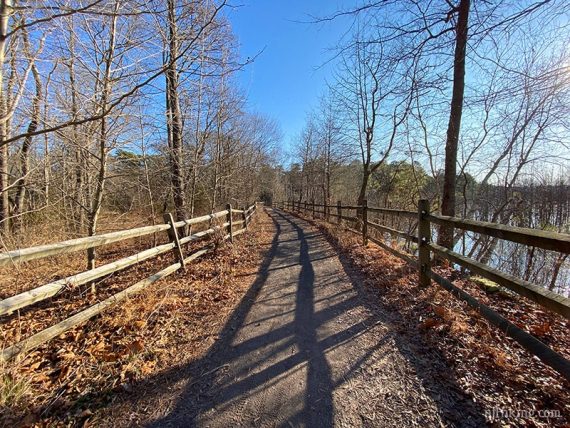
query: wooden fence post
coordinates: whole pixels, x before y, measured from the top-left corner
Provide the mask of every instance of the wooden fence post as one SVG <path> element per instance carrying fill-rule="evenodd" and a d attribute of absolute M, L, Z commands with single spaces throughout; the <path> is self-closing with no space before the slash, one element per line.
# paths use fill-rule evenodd
<path fill-rule="evenodd" d="M 430 251 L 428 245 L 431 239 L 431 233 L 430 222 L 427 218 L 430 212 L 430 205 L 428 200 L 424 199 L 419 201 L 418 208 L 418 227 L 419 275 L 419 280 L 420 286 L 429 286 L 431 281 L 428 275 L 428 273 L 431 269 Z"/>
<path fill-rule="evenodd" d="M 177 230 L 174 224 L 174 219 L 171 213 L 164 213 L 164 222 L 170 225 L 170 229 L 167 231 L 169 236 L 169 240 L 175 244 L 175 250 L 177 258 L 180 264 L 182 269 L 185 270 L 185 264 L 183 252 L 179 239 Z"/>
<path fill-rule="evenodd" d="M 247 205 L 243 207 L 243 218 L 244 226 L 242 226 L 246 229 L 248 228 L 247 217 Z"/>
<path fill-rule="evenodd" d="M 228 204 L 227 203 L 226 208 L 228 211 L 227 218 L 227 222 L 229 222 L 229 230 L 230 242 L 233 243 L 233 223 L 232 212 L 232 208 L 231 204 Z"/>
<path fill-rule="evenodd" d="M 342 219 L 342 207 L 341 202 L 339 199 L 337 202 L 337 207 L 338 223 L 340 226 Z"/>
<path fill-rule="evenodd" d="M 316 218 L 315 207 L 315 201 L 313 198 L 311 203 L 312 207 L 312 218 L 314 219 Z"/>
<path fill-rule="evenodd" d="M 362 231 L 363 245 L 366 246 L 368 245 L 368 212 L 367 199 L 363 199 L 362 214 Z"/>

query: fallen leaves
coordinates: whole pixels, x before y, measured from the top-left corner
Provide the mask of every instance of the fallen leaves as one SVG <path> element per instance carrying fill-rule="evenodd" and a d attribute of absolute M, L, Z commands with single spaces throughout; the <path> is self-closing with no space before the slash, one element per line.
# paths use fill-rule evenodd
<path fill-rule="evenodd" d="M 144 348 L 144 344 L 143 344 L 142 340 L 136 340 L 126 345 L 127 350 L 132 354 L 136 354 L 141 352 Z"/>
<path fill-rule="evenodd" d="M 438 316 L 444 320 L 448 320 L 450 317 L 449 312 L 442 306 L 432 305 L 433 312 L 438 315 Z"/>
<path fill-rule="evenodd" d="M 421 323 L 420 324 L 420 328 L 423 329 L 427 329 L 435 327 L 441 325 L 441 321 L 437 319 L 433 318 L 428 318 Z"/>
<path fill-rule="evenodd" d="M 220 245 L 216 252 L 189 265 L 185 273 L 176 274 L 144 292 L 128 299 L 124 304 L 105 313 L 86 324 L 64 333 L 47 344 L 29 353 L 9 367 L 15 379 L 27 382 L 32 386 L 22 390 L 21 399 L 12 401 L 10 407 L 0 409 L 0 426 L 15 426 L 25 420 L 28 426 L 98 426 L 97 419 L 118 391 L 136 392 L 133 386 L 139 381 L 173 365 L 196 357 L 208 348 L 224 324 L 224 320 L 241 299 L 255 277 L 247 274 L 255 272 L 273 236 L 274 226 L 269 217 L 262 213 L 259 227 L 252 227 L 248 233 L 240 236 L 234 245 Z M 79 287 L 62 293 L 44 305 L 2 320 L 2 338 L 4 345 L 13 343 L 73 314 L 171 263 L 172 256 L 168 254 L 113 275 L 99 284 L 95 296 L 88 289 Z M 83 260 L 76 263 L 65 264 L 61 278 L 74 268 L 83 269 Z M 28 280 L 37 284 L 45 280 L 31 270 L 25 273 Z M 53 277 L 58 264 L 47 264 L 43 273 Z M 119 247 L 111 257 L 115 259 L 134 249 Z M 139 240 L 137 245 L 143 247 L 149 243 Z M 107 254 L 101 251 L 102 262 Z"/>
<path fill-rule="evenodd" d="M 425 342 L 423 346 L 435 349 L 446 358 L 450 376 L 455 377 L 462 389 L 484 408 L 512 407 L 557 410 L 564 416 L 557 420 L 534 417 L 515 421 L 514 425 L 545 427 L 570 423 L 570 384 L 557 373 L 490 324 L 475 311 L 436 285 L 422 289 L 417 284 L 417 271 L 374 245 L 365 248 L 358 244 L 358 238 L 330 224 L 321 224 L 321 228 L 350 260 L 353 265 L 364 274 L 364 281 L 374 292 L 387 310 L 393 311 L 400 324 L 396 328 L 401 335 L 413 330 L 419 330 Z M 509 291 L 490 293 L 484 287 L 465 279 L 447 263 L 436 268 L 439 274 L 453 280 L 456 285 L 536 337 L 570 360 L 570 322 Z M 506 425 L 514 421 L 503 421 Z"/>
<path fill-rule="evenodd" d="M 134 330 L 141 330 L 145 328 L 147 324 L 148 323 L 144 320 L 138 320 L 133 323 Z"/>
<path fill-rule="evenodd" d="M 545 321 L 537 325 L 533 325 L 530 330 L 532 334 L 536 336 L 541 337 L 545 336 L 551 332 L 552 325 L 549 321 Z"/>

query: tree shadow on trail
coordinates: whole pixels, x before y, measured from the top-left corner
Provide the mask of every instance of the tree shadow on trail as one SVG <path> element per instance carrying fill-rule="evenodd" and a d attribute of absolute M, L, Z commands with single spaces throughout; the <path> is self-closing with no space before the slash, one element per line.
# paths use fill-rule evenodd
<path fill-rule="evenodd" d="M 457 382 L 455 370 L 449 365 L 448 359 L 443 352 L 424 340 L 420 331 L 416 329 L 402 331 L 402 325 L 409 325 L 396 303 L 392 305 L 381 302 L 378 296 L 378 289 L 365 285 L 366 277 L 353 262 L 346 253 L 341 250 L 334 237 L 327 232 L 324 236 L 337 252 L 338 258 L 345 272 L 358 294 L 360 302 L 377 318 L 391 327 L 395 344 L 400 352 L 412 366 L 422 385 L 438 407 L 438 411 L 444 421 L 454 427 L 483 427 L 489 425 L 483 413 L 483 408 L 471 398 Z M 415 271 L 414 267 L 404 264 L 394 269 L 391 276 L 395 278 L 407 275 L 411 269 Z M 303 219 L 295 214 L 292 215 L 296 218 Z"/>
<path fill-rule="evenodd" d="M 289 424 L 328 427 L 333 425 L 334 410 L 332 398 L 333 384 L 330 367 L 325 356 L 325 349 L 352 335 L 346 334 L 322 343 L 317 339 L 317 328 L 336 312 L 346 309 L 339 307 L 315 314 L 314 293 L 315 273 L 311 259 L 324 260 L 331 255 L 310 253 L 308 240 L 302 228 L 282 215 L 271 214 L 277 229 L 271 248 L 251 288 L 227 324 L 219 339 L 206 356 L 183 370 L 189 379 L 193 379 L 178 398 L 175 408 L 167 416 L 149 425 L 153 427 L 168 426 L 194 426 L 199 424 L 200 415 L 212 409 L 222 412 L 233 412 L 230 408 L 235 401 L 254 394 L 256 390 L 271 388 L 280 378 L 301 369 L 306 370 L 304 390 L 298 406 L 292 406 L 295 411 L 286 418 Z M 294 291 L 280 294 L 281 284 L 267 293 L 293 309 L 277 316 L 291 313 L 293 321 L 281 324 L 268 332 L 255 336 L 236 344 L 235 339 L 240 327 L 247 326 L 246 319 L 254 304 L 269 304 L 270 297 L 256 302 L 255 298 L 267 280 L 269 273 L 277 269 L 271 265 L 276 260 L 283 269 L 296 266 L 300 268 L 294 286 Z M 269 357 L 281 353 L 287 356 L 260 370 L 252 370 L 263 365 L 267 347 L 270 348 Z M 296 239 L 279 240 L 284 228 L 289 232 L 296 232 Z M 284 251 L 279 245 L 288 242 L 298 246 L 296 252 Z M 279 419 L 282 415 L 267 415 L 269 419 L 256 421 L 262 425 L 270 422 L 269 417 Z M 291 354 L 283 353 L 293 345 L 297 351 Z M 244 415 L 243 424 L 255 423 Z M 271 320 L 265 318 L 254 320 L 257 324 Z M 268 403 L 268 407 L 275 407 L 282 403 Z M 230 371 L 230 377 L 222 371 Z M 236 363 L 236 368 L 227 370 Z M 179 373 L 177 377 L 187 377 Z M 223 422 L 229 423 L 230 417 Z M 287 397 L 273 397 L 278 399 Z"/>
<path fill-rule="evenodd" d="M 338 414 L 333 401 L 335 390 L 353 377 L 370 357 L 378 358 L 380 349 L 391 340 L 410 364 L 445 420 L 455 426 L 485 426 L 485 420 L 469 398 L 458 392 L 459 388 L 452 377 L 441 378 L 436 370 L 425 370 L 444 358 L 432 349 L 413 350 L 405 337 L 395 331 L 393 314 L 387 315 L 363 288 L 360 279 L 343 256 L 340 261 L 351 283 L 347 285 L 345 276 L 323 268 L 335 252 L 322 234 L 305 232 L 301 221 L 288 214 L 269 211 L 277 230 L 267 254 L 252 285 L 224 327 L 217 341 L 203 357 L 186 365 L 161 373 L 134 386 L 135 393 L 121 400 L 135 402 L 140 399 L 168 397 L 172 387 L 182 381 L 186 382 L 168 414 L 148 426 L 152 427 L 175 426 L 289 426 L 332 427 Z M 380 323 L 388 326 L 389 331 L 373 343 L 352 347 L 353 343 Z M 368 308 L 367 317 L 346 325 L 342 317 L 349 312 L 364 307 Z M 344 288 L 334 287 L 335 282 L 342 283 Z M 464 419 L 456 418 L 456 414 L 461 412 Z"/>

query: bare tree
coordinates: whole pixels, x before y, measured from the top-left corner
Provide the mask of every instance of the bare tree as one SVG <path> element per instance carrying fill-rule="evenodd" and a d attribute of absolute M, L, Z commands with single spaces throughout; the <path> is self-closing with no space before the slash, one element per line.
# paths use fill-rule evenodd
<path fill-rule="evenodd" d="M 168 18 L 168 44 L 166 60 L 166 109 L 168 136 L 170 152 L 171 178 L 173 191 L 173 196 L 177 220 L 182 220 L 187 217 L 186 208 L 186 201 L 182 168 L 183 162 L 183 120 L 180 105 L 180 97 L 179 92 L 180 88 L 179 71 L 177 64 L 180 53 L 180 45 L 177 12 L 178 14 L 177 0 L 167 0 Z"/>
<path fill-rule="evenodd" d="M 452 19 L 457 13 L 457 21 L 454 27 L 455 31 L 455 41 L 453 71 L 453 86 L 446 140 L 442 199 L 441 210 L 442 214 L 448 216 L 455 216 L 456 200 L 456 186 L 457 156 L 463 106 L 465 86 L 465 68 L 468 37 L 468 26 L 470 7 L 470 0 L 460 0 L 458 5 L 453 7 L 449 13 L 447 19 Z M 438 239 L 439 244 L 448 248 L 453 248 L 453 227 L 441 227 Z"/>

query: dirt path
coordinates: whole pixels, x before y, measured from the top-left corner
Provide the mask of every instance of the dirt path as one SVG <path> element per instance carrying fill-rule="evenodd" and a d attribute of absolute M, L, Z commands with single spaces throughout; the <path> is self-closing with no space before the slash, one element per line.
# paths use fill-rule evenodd
<path fill-rule="evenodd" d="M 336 426 L 482 426 L 486 424 L 476 405 L 457 388 L 447 369 L 434 351 L 426 352 L 413 334 L 399 331 L 394 317 L 372 303 L 372 298 L 322 235 L 306 222 L 285 213 L 269 211 L 278 228 L 271 249 L 254 285 L 235 313 L 217 342 L 205 357 L 162 379 L 164 395 L 168 395 L 166 411 L 149 426 L 205 426 L 212 427 L 257 426 L 323 427 Z"/>

